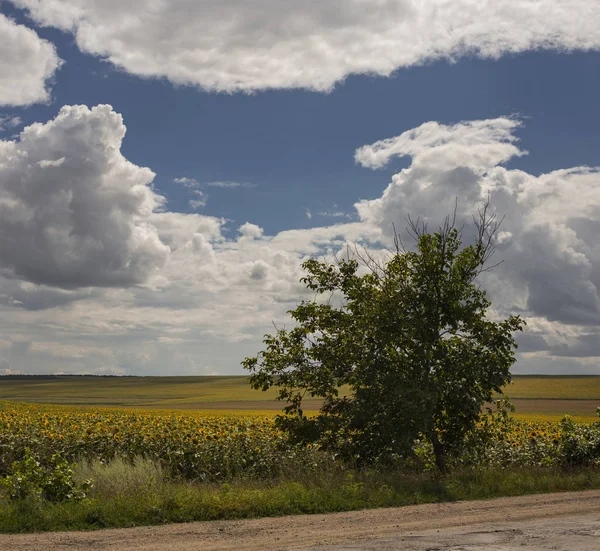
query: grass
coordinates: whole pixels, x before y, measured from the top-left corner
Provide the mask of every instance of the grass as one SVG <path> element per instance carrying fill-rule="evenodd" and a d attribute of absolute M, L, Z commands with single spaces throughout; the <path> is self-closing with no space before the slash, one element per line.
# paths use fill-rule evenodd
<path fill-rule="evenodd" d="M 138 458 L 133 465 L 119 457 L 106 464 L 99 461 L 87 462 L 80 462 L 77 466 L 76 482 L 80 484 L 86 480 L 94 480 L 93 495 L 102 499 L 109 499 L 125 495 L 132 496 L 147 492 L 148 490 L 159 491 L 163 488 L 165 477 L 160 464 L 144 458 Z"/>
<path fill-rule="evenodd" d="M 131 465 L 118 460 L 108 465 L 82 464 L 78 465 L 78 478 L 95 478 L 95 488 L 89 500 L 83 502 L 56 504 L 34 499 L 19 503 L 9 503 L 0 493 L 0 532 L 9 533 L 38 531 L 85 530 L 112 527 L 125 527 L 204 520 L 235 519 L 292 514 L 321 513 L 447 501 L 482 499 L 500 496 L 600 488 L 600 469 L 572 470 L 528 469 L 510 470 L 502 469 L 457 472 L 446 478 L 440 478 L 434 474 L 410 474 L 398 472 L 377 473 L 335 470 L 310 478 L 300 475 L 292 478 L 259 482 L 236 482 L 224 484 L 199 484 L 170 482 L 162 477 L 161 468 L 144 460 Z"/>

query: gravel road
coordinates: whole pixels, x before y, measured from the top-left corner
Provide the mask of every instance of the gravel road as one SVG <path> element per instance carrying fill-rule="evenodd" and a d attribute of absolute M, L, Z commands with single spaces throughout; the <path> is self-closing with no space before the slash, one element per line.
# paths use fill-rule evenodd
<path fill-rule="evenodd" d="M 0 535 L 0 550 L 6 551 L 200 551 L 233 549 L 243 551 L 284 550 L 323 551 L 359 550 L 448 551 L 512 551 L 521 550 L 600 551 L 600 491 L 589 491 L 506 498 L 482 501 L 434 504 L 324 515 L 314 515 L 235 521 L 206 522 L 126 529 L 116 529 L 91 532 L 70 532 L 23 535 Z"/>

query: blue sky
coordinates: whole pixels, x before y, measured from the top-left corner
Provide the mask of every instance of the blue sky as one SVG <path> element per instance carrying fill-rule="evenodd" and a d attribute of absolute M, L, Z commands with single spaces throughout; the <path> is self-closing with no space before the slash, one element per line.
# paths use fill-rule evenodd
<path fill-rule="evenodd" d="M 247 182 L 256 186 L 233 194 L 230 190 L 212 188 L 204 213 L 261 225 L 269 234 L 286 229 L 322 225 L 318 211 L 342 211 L 352 216 L 354 201 L 379 196 L 396 169 L 407 164 L 399 160 L 380 172 L 367 171 L 353 163 L 353 151 L 361 145 L 398 134 L 432 119 L 449 125 L 460 121 L 516 115 L 527 121 L 518 134 L 529 154 L 510 165 L 537 174 L 566 166 L 596 165 L 600 146 L 600 105 L 597 99 L 600 88 L 600 53 L 527 52 L 494 60 L 467 58 L 454 63 L 444 60 L 398 71 L 391 78 L 352 76 L 329 93 L 292 90 L 229 94 L 207 93 L 190 86 L 174 86 L 164 79 L 142 79 L 127 74 L 94 57 L 80 53 L 71 35 L 54 29 L 37 29 L 40 36 L 53 42 L 65 64 L 56 75 L 51 104 L 7 111 L 20 115 L 26 123 L 51 119 L 62 105 L 107 103 L 124 116 L 128 132 L 121 151 L 134 163 L 151 167 L 157 174 L 156 185 L 169 199 L 169 209 L 186 211 L 188 194 L 171 180 L 187 175 L 203 183 L 215 181 Z M 22 11 L 5 2 L 0 9 L 22 23 L 29 23 Z M 306 207 L 316 214 L 311 220 L 306 218 Z"/>
<path fill-rule="evenodd" d="M 451 191 L 427 210 L 423 193 L 418 197 L 401 192 L 423 152 L 406 146 L 375 170 L 354 160 L 357 149 L 420 127 L 430 121 L 453 130 L 445 143 L 461 148 L 455 157 L 478 176 L 477 192 L 482 198 L 489 186 L 488 173 L 501 166 L 503 182 L 525 172 L 533 190 L 540 175 L 598 164 L 600 113 L 600 47 L 592 37 L 600 8 L 566 18 L 551 8 L 529 44 L 520 44 L 520 18 L 511 16 L 531 3 L 514 0 L 499 3 L 506 9 L 494 27 L 469 30 L 467 22 L 455 45 L 441 45 L 433 30 L 430 39 L 439 55 L 413 53 L 410 62 L 394 61 L 394 71 L 379 67 L 377 52 L 355 62 L 369 71 L 331 68 L 328 57 L 296 75 L 274 55 L 286 39 L 276 36 L 258 58 L 255 34 L 238 56 L 236 40 L 224 44 L 220 57 L 193 40 L 170 52 L 171 35 L 148 44 L 118 32 L 119 7 L 112 20 L 92 0 L 50 0 L 45 12 L 31 0 L 1 1 L 0 10 L 15 27 L 33 29 L 39 40 L 52 45 L 62 62 L 43 83 L 49 97 L 34 101 L 3 98 L 0 82 L 0 116 L 22 122 L 5 126 L 0 139 L 18 142 L 17 134 L 27 125 L 52 121 L 64 106 L 109 104 L 127 128 L 119 153 L 136 167 L 149 167 L 156 175 L 142 184 L 162 198 L 152 207 L 155 213 L 166 212 L 169 222 L 149 217 L 154 247 L 142 263 L 149 273 L 108 274 L 106 280 L 67 271 L 62 249 L 26 250 L 33 240 L 25 240 L 0 263 L 5 271 L 4 309 L 20 319 L 0 351 L 6 372 L 30 372 L 46 353 L 50 371 L 113 373 L 165 373 L 239 372 L 239 360 L 260 348 L 260 335 L 269 330 L 270 319 L 285 319 L 285 310 L 276 306 L 302 296 L 293 265 L 324 247 L 340 248 L 353 239 L 384 243 L 392 223 L 414 213 L 438 219 L 454 198 Z M 546 272 L 527 267 L 507 289 L 496 289 L 500 313 L 518 310 L 531 317 L 533 324 L 517 366 L 523 370 L 598 372 L 596 351 L 587 350 L 598 324 L 596 278 L 600 279 L 592 230 L 597 218 L 592 190 L 600 190 L 598 176 L 560 173 L 561 184 L 552 184 L 555 202 L 550 205 L 524 191 L 514 207 L 514 229 L 534 237 L 545 224 L 562 232 L 551 240 L 557 248 L 545 253 Z M 270 303 L 252 319 L 250 303 L 230 303 L 232 313 L 241 307 L 249 317 L 231 333 L 226 318 L 211 326 L 209 309 L 242 292 L 235 269 L 265 273 L 263 289 L 252 288 L 256 302 Z M 473 168 L 471 136 L 460 146 L 464 128 L 450 127 L 461 121 L 520 120 L 499 139 L 494 134 L 503 122 L 486 125 L 486 148 L 512 144 L 529 154 L 502 153 Z M 152 351 L 144 355 L 111 341 L 111 332 L 100 329 L 84 338 L 74 330 L 83 312 L 101 309 L 108 325 L 118 324 L 124 310 L 134 333 L 118 337 Z M 193 235 L 202 234 L 213 272 L 199 259 L 197 280 L 182 282 L 172 275 L 192 261 L 179 256 Z M 569 291 L 552 312 L 535 305 L 548 302 L 534 296 L 541 277 L 551 279 L 562 291 L 569 276 L 581 282 L 581 291 Z M 328 35 L 350 24 L 310 5 L 306 7 L 328 22 L 319 33 L 339 50 L 340 66 L 347 62 L 343 44 Z M 164 328 L 158 321 L 170 313 L 198 329 L 188 335 L 175 325 Z M 199 2 L 189 20 L 209 14 L 219 23 L 222 17 L 211 2 Z M 193 224 L 210 227 L 172 243 L 173 228 Z M 258 67 L 259 83 L 247 76 L 238 58 L 243 52 Z M 270 41 L 274 22 L 267 17 L 250 31 Z M 451 166 L 429 173 L 426 179 L 444 188 Z M 514 240 L 506 259 L 519 263 L 525 243 Z M 191 56 L 189 77 L 182 85 L 176 63 Z M 0 190 L 13 184 L 16 171 L 0 173 Z M 271 2 L 246 2 L 243 9 L 262 13 Z M 186 3 L 178 0 L 160 16 L 167 20 Z M 355 27 L 379 29 L 382 22 L 358 19 Z M 74 217 L 96 217 L 98 209 L 77 213 L 73 202 L 69 210 Z M 83 14 L 65 24 L 61 18 L 73 6 Z M 308 230 L 297 241 L 290 245 L 287 230 Z M 112 238 L 86 232 L 107 250 Z M 519 216 L 537 216 L 535 227 L 523 227 Z M 112 357 L 98 352 L 107 341 L 118 350 Z M 583 205 L 564 203 L 571 193 L 587 199 Z M 194 293 L 198 304 L 185 309 L 186 293 Z M 138 225 L 139 212 L 131 212 L 125 224 Z M 177 367 L 165 367 L 165 357 L 178 356 Z M 174 181 L 179 177 L 195 181 L 190 188 Z M 314 232 L 340 238 L 328 244 Z M 371 200 L 362 212 L 354 207 L 359 200 Z M 39 267 L 21 258 L 40 255 Z M 439 150 L 429 145 L 427 165 Z M 193 208 L 189 201 L 201 197 L 205 205 Z M 464 201 L 465 217 L 477 202 Z M 319 81 L 319 66 L 332 82 Z M 235 188 L 212 185 L 216 182 L 238 183 Z M 555 213 L 561 202 L 573 212 Z M 389 204 L 378 204 L 387 187 Z M 40 62 L 40 52 L 32 54 L 31 64 Z M 41 173 L 36 186 L 49 185 Z M 248 235 L 237 230 L 248 221 Z M 581 262 L 563 259 L 583 254 Z M 134 8 L 122 17 L 138 17 Z M 143 10 L 145 0 L 136 0 L 137 9 Z M 548 284 L 549 297 L 558 291 Z M 450 21 L 448 29 L 464 23 Z M 493 48 L 492 58 L 481 52 Z M 406 4 L 390 0 L 386 6 Z M 532 241 L 541 251 L 546 245 Z"/>

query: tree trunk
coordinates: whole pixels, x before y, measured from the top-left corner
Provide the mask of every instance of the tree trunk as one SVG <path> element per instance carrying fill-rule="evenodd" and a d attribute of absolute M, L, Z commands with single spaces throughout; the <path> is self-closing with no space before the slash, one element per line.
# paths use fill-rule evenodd
<path fill-rule="evenodd" d="M 437 434 L 434 428 L 432 432 L 432 441 L 435 458 L 436 465 L 442 474 L 447 474 L 446 457 L 446 452 L 444 444 L 440 442 Z"/>

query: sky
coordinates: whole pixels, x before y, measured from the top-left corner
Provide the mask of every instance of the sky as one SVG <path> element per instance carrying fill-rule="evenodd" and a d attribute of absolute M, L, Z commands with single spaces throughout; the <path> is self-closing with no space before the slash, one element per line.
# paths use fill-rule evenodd
<path fill-rule="evenodd" d="M 518 313 L 528 322 L 519 344 L 514 373 L 600 373 L 600 158 L 600 3 L 583 0 L 306 0 L 302 3 L 279 0 L 0 0 L 0 373 L 79 373 L 132 375 L 242 374 L 241 360 L 261 350 L 263 335 L 291 322 L 287 311 L 310 296 L 300 282 L 303 260 L 326 257 L 357 243 L 375 252 L 391 245 L 394 226 L 404 232 L 407 216 L 422 218 L 435 228 L 458 203 L 457 222 L 472 234 L 471 218 L 488 196 L 494 213 L 504 220 L 495 244 L 500 265 L 481 279 L 494 305 L 489 315 L 499 318 Z"/>

